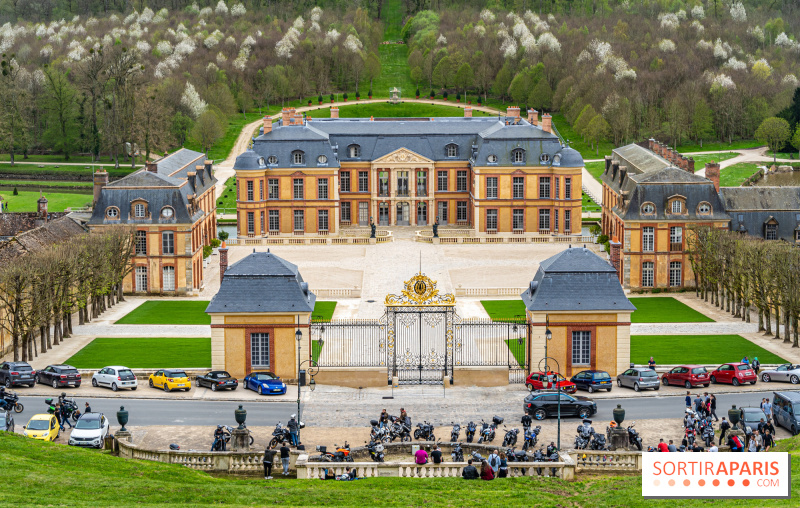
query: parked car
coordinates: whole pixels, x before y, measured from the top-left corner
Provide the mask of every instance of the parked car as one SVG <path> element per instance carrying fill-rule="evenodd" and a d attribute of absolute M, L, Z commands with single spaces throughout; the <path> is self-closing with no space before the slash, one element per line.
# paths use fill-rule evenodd
<path fill-rule="evenodd" d="M 12 412 L 8 410 L 0 410 L 0 431 L 14 432 L 15 424 Z"/>
<path fill-rule="evenodd" d="M 582 389 L 586 390 L 590 393 L 592 393 L 596 390 L 604 389 L 610 392 L 613 388 L 613 384 L 610 376 L 607 371 L 593 370 L 585 370 L 578 373 L 571 378 L 570 381 L 575 384 L 577 389 Z"/>
<path fill-rule="evenodd" d="M 628 387 L 632 388 L 637 392 L 643 389 L 648 389 L 659 390 L 660 386 L 660 382 L 657 373 L 653 370 L 649 368 L 630 368 L 617 376 L 616 380 L 619 387 Z"/>
<path fill-rule="evenodd" d="M 526 380 L 526 386 L 530 391 L 545 390 L 557 390 L 559 386 L 562 392 L 573 394 L 577 391 L 576 385 L 562 376 L 558 373 L 552 371 L 548 372 L 531 372 Z"/>
<path fill-rule="evenodd" d="M 186 373 L 182 370 L 178 369 L 160 369 L 149 376 L 149 385 L 151 388 L 155 387 L 160 388 L 167 392 L 175 390 L 181 390 L 189 391 L 191 388 L 191 384 Z"/>
<path fill-rule="evenodd" d="M 195 384 L 198 387 L 208 387 L 213 391 L 224 389 L 235 390 L 238 386 L 238 380 L 230 375 L 227 371 L 213 371 L 196 377 Z"/>
<path fill-rule="evenodd" d="M 739 426 L 749 434 L 753 430 L 757 430 L 759 424 L 762 418 L 766 421 L 765 413 L 760 408 L 754 407 L 745 407 L 741 409 Z"/>
<path fill-rule="evenodd" d="M 98 370 L 92 377 L 92 387 L 104 386 L 109 387 L 115 392 L 120 388 L 128 388 L 135 392 L 138 386 L 138 381 L 131 369 L 123 366 L 111 366 Z"/>
<path fill-rule="evenodd" d="M 79 387 L 81 383 L 81 376 L 75 367 L 68 365 L 61 364 L 57 365 L 48 365 L 45 369 L 35 372 L 34 379 L 36 383 L 49 384 L 54 388 L 67 387 Z"/>
<path fill-rule="evenodd" d="M 683 365 L 674 368 L 668 372 L 662 375 L 661 381 L 664 386 L 672 385 L 683 386 L 688 389 L 699 386 L 708 387 L 710 383 L 709 375 L 705 367 L 698 365 Z"/>
<path fill-rule="evenodd" d="M 287 387 L 278 376 L 271 372 L 265 371 L 260 371 L 248 374 L 243 381 L 245 389 L 257 391 L 260 395 L 271 394 L 269 395 L 280 394 L 286 394 Z"/>
<path fill-rule="evenodd" d="M 800 365 L 784 364 L 775 369 L 766 370 L 761 372 L 761 379 L 764 382 L 779 381 L 787 381 L 792 384 L 796 384 L 800 383 Z"/>
<path fill-rule="evenodd" d="M 25 385 L 33 387 L 35 383 L 34 378 L 35 372 L 29 364 L 25 362 L 3 362 L 0 366 L 0 383 L 4 384 L 6 388 L 10 388 L 14 386 Z"/>
<path fill-rule="evenodd" d="M 772 408 L 772 412 L 775 423 L 775 425 L 780 426 L 790 431 L 793 435 L 797 435 L 800 431 L 800 392 L 774 392 Z"/>
<path fill-rule="evenodd" d="M 756 384 L 757 378 L 755 372 L 749 364 L 739 362 L 723 364 L 715 370 L 711 372 L 710 379 L 711 383 L 730 383 L 736 386 L 745 383 Z"/>
<path fill-rule="evenodd" d="M 32 416 L 27 425 L 23 427 L 24 430 L 23 435 L 33 439 L 48 441 L 54 441 L 60 437 L 60 427 L 55 416 L 51 414 L 37 414 Z"/>
<path fill-rule="evenodd" d="M 549 417 L 556 417 L 559 413 L 559 396 L 560 398 L 560 412 L 561 416 L 577 416 L 583 419 L 588 418 L 597 412 L 597 404 L 587 397 L 579 396 L 573 396 L 563 393 L 559 394 L 550 392 L 544 393 L 539 393 L 533 392 L 525 397 L 523 405 L 523 411 L 537 420 L 543 420 Z"/>
<path fill-rule="evenodd" d="M 71 432 L 69 439 L 68 444 L 72 446 L 83 446 L 92 447 L 100 449 L 104 447 L 104 440 L 109 434 L 109 423 L 103 413 L 96 413 L 92 412 L 83 414 L 76 423 L 74 428 Z"/>

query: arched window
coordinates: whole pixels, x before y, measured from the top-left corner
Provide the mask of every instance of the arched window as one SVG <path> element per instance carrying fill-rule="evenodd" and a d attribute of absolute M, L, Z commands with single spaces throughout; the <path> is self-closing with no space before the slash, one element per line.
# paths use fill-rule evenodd
<path fill-rule="evenodd" d="M 487 161 L 490 163 L 497 163 L 497 161 L 498 159 L 496 155 L 492 154 L 487 157 Z"/>
<path fill-rule="evenodd" d="M 110 219 L 118 219 L 119 215 L 119 209 L 115 207 L 108 207 L 106 211 L 106 216 Z"/>
<path fill-rule="evenodd" d="M 133 210 L 134 214 L 134 218 L 138 219 L 145 218 L 147 214 L 147 207 L 145 203 L 138 203 L 134 204 Z"/>
<path fill-rule="evenodd" d="M 697 213 L 699 214 L 706 215 L 711 214 L 712 209 L 710 204 L 706 202 L 701 202 L 698 206 Z"/>
<path fill-rule="evenodd" d="M 550 158 L 549 154 L 543 153 L 540 156 L 540 161 L 542 164 L 546 164 L 549 163 L 550 159 Z"/>
<path fill-rule="evenodd" d="M 327 164 L 327 156 L 323 155 L 320 155 L 317 160 L 318 164 Z"/>
<path fill-rule="evenodd" d="M 305 163 L 304 156 L 304 152 L 297 150 L 299 151 L 296 151 L 292 152 L 292 156 L 293 164 L 297 165 L 301 165 Z"/>
<path fill-rule="evenodd" d="M 648 202 L 643 204 L 641 209 L 641 213 L 645 215 L 651 215 L 655 213 L 655 206 L 651 203 Z"/>
<path fill-rule="evenodd" d="M 276 156 L 272 155 L 268 157 L 268 164 L 273 165 L 277 165 L 278 161 L 278 159 Z"/>
<path fill-rule="evenodd" d="M 359 158 L 361 155 L 361 149 L 359 145 L 353 144 L 355 145 L 350 145 L 348 148 L 349 157 L 352 158 Z"/>
<path fill-rule="evenodd" d="M 525 161 L 525 151 L 522 149 L 516 149 L 511 152 L 512 157 L 511 158 L 513 163 L 524 163 Z"/>
<path fill-rule="evenodd" d="M 458 155 L 458 146 L 455 144 L 450 144 L 446 145 L 446 156 L 451 158 L 459 156 Z"/>
<path fill-rule="evenodd" d="M 671 213 L 674 214 L 682 214 L 683 212 L 683 205 L 682 201 L 678 199 L 674 199 L 671 203 Z"/>
<path fill-rule="evenodd" d="M 560 154 L 556 154 L 553 158 L 552 165 L 555 166 L 559 166 L 560 164 L 561 156 Z"/>

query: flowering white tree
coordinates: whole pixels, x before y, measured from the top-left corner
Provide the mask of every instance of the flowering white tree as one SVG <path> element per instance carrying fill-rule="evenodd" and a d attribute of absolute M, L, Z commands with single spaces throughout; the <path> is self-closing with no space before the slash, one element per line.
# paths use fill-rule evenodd
<path fill-rule="evenodd" d="M 691 14 L 692 18 L 699 20 L 701 20 L 705 18 L 705 13 L 704 9 L 702 5 L 695 5 L 691 10 Z"/>
<path fill-rule="evenodd" d="M 500 50 L 503 54 L 505 58 L 515 57 L 518 48 L 516 40 L 509 36 L 504 38 L 500 48 Z"/>
<path fill-rule="evenodd" d="M 187 108 L 192 116 L 196 119 L 207 110 L 207 105 L 205 101 L 203 101 L 192 84 L 187 81 L 185 89 L 181 99 L 181 104 Z"/>
<path fill-rule="evenodd" d="M 362 49 L 363 45 L 357 37 L 352 34 L 348 34 L 347 38 L 343 44 L 344 48 L 353 53 L 357 53 Z"/>
<path fill-rule="evenodd" d="M 495 16 L 491 11 L 487 9 L 483 9 L 480 14 L 480 18 L 484 21 L 484 23 L 490 24 L 494 22 L 495 20 Z"/>
<path fill-rule="evenodd" d="M 672 40 L 668 39 L 663 39 L 659 42 L 658 46 L 660 51 L 665 52 L 673 52 L 676 50 L 676 46 L 674 42 Z"/>
<path fill-rule="evenodd" d="M 323 11 L 320 7 L 316 6 L 310 11 L 310 16 L 309 16 L 311 21 L 319 23 L 320 22 Z"/>
<path fill-rule="evenodd" d="M 477 37 L 482 38 L 486 35 L 486 30 L 484 26 L 482 25 L 476 25 L 473 30 L 473 31 Z"/>
<path fill-rule="evenodd" d="M 680 21 L 677 15 L 673 13 L 661 13 L 658 17 L 660 22 L 661 28 L 669 30 L 674 30 L 678 28 L 680 24 Z"/>
<path fill-rule="evenodd" d="M 731 56 L 728 60 L 723 66 L 725 68 L 738 71 L 747 69 L 747 64 L 733 56 Z"/>
<path fill-rule="evenodd" d="M 711 89 L 719 88 L 726 89 L 735 89 L 736 85 L 731 77 L 725 74 L 719 74 L 714 76 L 711 82 Z"/>
<path fill-rule="evenodd" d="M 219 0 L 215 8 L 215 12 L 218 14 L 222 15 L 226 15 L 230 12 L 227 6 L 223 0 Z"/>
<path fill-rule="evenodd" d="M 733 20 L 737 22 L 745 22 L 747 19 L 747 15 L 746 10 L 744 6 L 741 2 L 736 2 L 731 5 L 730 9 L 730 13 Z"/>
<path fill-rule="evenodd" d="M 781 84 L 786 85 L 793 87 L 797 87 L 799 82 L 797 77 L 793 74 L 788 74 L 782 79 Z"/>
<path fill-rule="evenodd" d="M 328 44 L 333 44 L 337 42 L 341 35 L 339 31 L 334 28 L 330 28 L 326 34 L 325 37 L 325 43 Z"/>
<path fill-rule="evenodd" d="M 150 23 L 155 15 L 154 11 L 149 8 L 150 7 L 145 7 L 141 14 L 139 16 L 137 21 L 141 24 L 145 24 Z"/>
<path fill-rule="evenodd" d="M 235 17 L 239 17 L 244 16 L 247 12 L 246 7 L 241 3 L 237 3 L 233 5 L 233 6 L 230 10 L 230 14 Z"/>
<path fill-rule="evenodd" d="M 447 40 L 445 36 L 442 34 L 440 34 L 437 40 L 437 45 L 445 45 L 447 44 Z"/>
<path fill-rule="evenodd" d="M 788 48 L 794 45 L 794 41 L 789 38 L 785 32 L 781 32 L 776 38 L 774 44 L 777 46 L 786 47 Z M 763 31 L 762 33 L 762 41 L 763 39 Z"/>
<path fill-rule="evenodd" d="M 720 38 L 718 38 L 714 44 L 713 53 L 715 58 L 722 59 L 727 59 L 728 55 L 728 52 L 725 47 Z"/>
<path fill-rule="evenodd" d="M 141 41 L 137 41 L 136 46 L 135 46 L 138 51 L 143 54 L 149 53 L 151 49 L 151 45 L 147 42 L 143 40 L 139 40 Z"/>
<path fill-rule="evenodd" d="M 205 7 L 199 11 L 198 16 L 202 18 L 209 17 L 213 14 L 213 10 L 209 7 Z"/>
<path fill-rule="evenodd" d="M 560 52 L 561 48 L 561 45 L 557 38 L 550 32 L 545 32 L 538 37 L 537 43 L 538 47 L 547 49 L 555 53 Z"/>
<path fill-rule="evenodd" d="M 692 21 L 691 26 L 696 32 L 699 35 L 704 33 L 705 29 L 701 22 L 696 19 Z"/>

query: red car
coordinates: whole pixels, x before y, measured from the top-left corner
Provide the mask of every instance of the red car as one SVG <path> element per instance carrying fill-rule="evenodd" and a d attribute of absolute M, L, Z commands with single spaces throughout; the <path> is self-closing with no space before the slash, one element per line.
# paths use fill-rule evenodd
<path fill-rule="evenodd" d="M 662 384 L 666 386 L 671 385 L 683 386 L 688 389 L 694 387 L 701 386 L 708 387 L 710 383 L 709 375 L 705 367 L 698 365 L 683 365 L 674 368 L 668 372 L 662 375 Z"/>
<path fill-rule="evenodd" d="M 727 363 L 722 365 L 712 372 L 710 379 L 711 383 L 730 383 L 736 386 L 748 382 L 751 384 L 755 384 L 757 380 L 757 376 L 751 366 L 748 364 L 738 362 L 736 363 Z"/>
<path fill-rule="evenodd" d="M 539 390 L 557 390 L 559 386 L 562 392 L 572 394 L 577 391 L 577 386 L 572 382 L 555 372 L 551 371 L 549 372 L 533 372 L 526 378 L 526 386 L 530 391 Z"/>

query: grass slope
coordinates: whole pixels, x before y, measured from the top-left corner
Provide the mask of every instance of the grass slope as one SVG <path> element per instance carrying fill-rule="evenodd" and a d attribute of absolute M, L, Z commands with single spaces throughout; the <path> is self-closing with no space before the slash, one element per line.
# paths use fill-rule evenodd
<path fill-rule="evenodd" d="M 210 338 L 96 338 L 65 362 L 80 369 L 100 368 L 110 365 L 124 365 L 130 368 L 169 368 L 173 367 L 188 368 L 211 368 L 211 351 Z"/>
<path fill-rule="evenodd" d="M 638 309 L 632 315 L 631 322 L 636 323 L 712 322 L 715 321 L 674 298 L 670 297 L 632 297 L 628 299 Z"/>
<path fill-rule="evenodd" d="M 0 186 L 29 187 L 35 187 L 38 191 L 39 187 L 44 189 L 51 188 L 74 188 L 78 189 L 91 190 L 93 186 L 93 183 L 88 181 L 59 181 L 21 180 L 8 180 L 0 179 Z"/>
<path fill-rule="evenodd" d="M 226 180 L 224 189 L 217 202 L 218 213 L 235 213 L 236 209 L 236 192 L 235 177 L 231 177 Z"/>
<path fill-rule="evenodd" d="M 686 153 L 710 151 L 716 151 L 731 150 L 755 148 L 765 145 L 756 140 L 738 140 L 731 143 L 715 141 L 713 142 L 704 142 L 701 147 L 701 144 L 688 143 L 683 145 L 680 145 L 675 149 L 681 153 Z"/>
<path fill-rule="evenodd" d="M 365 118 L 374 117 L 378 118 L 397 117 L 463 117 L 463 109 L 453 106 L 447 106 L 436 104 L 406 103 L 392 104 L 388 103 L 369 103 L 340 106 L 340 118 Z M 330 107 L 311 111 L 307 114 L 313 118 L 330 118 Z M 473 116 L 494 116 L 478 111 L 473 111 Z"/>
<path fill-rule="evenodd" d="M 204 313 L 209 302 L 197 300 L 176 301 L 162 300 L 151 300 L 145 302 L 115 323 L 120 324 L 153 325 L 158 324 L 181 325 L 200 325 L 211 324 L 210 316 Z"/>
<path fill-rule="evenodd" d="M 91 205 L 92 197 L 91 190 L 87 190 L 86 192 L 82 193 L 78 191 L 74 192 L 42 192 L 48 201 L 48 212 L 61 212 L 70 207 L 82 207 L 87 205 Z M 38 207 L 37 202 L 40 197 L 40 191 L 22 190 L 18 189 L 18 195 L 13 195 L 13 189 L 9 188 L 2 188 L 0 191 L 3 203 L 8 203 L 8 212 L 36 212 Z M 4 185 L 1 181 L 0 185 Z"/>
<path fill-rule="evenodd" d="M 0 433 L 0 446 L 4 451 L 4 467 L 0 469 L 0 479 L 6 487 L 3 494 L 4 504 L 11 506 L 68 505 L 72 507 L 160 506 L 205 507 L 212 506 L 306 506 L 435 506 L 452 507 L 473 506 L 488 498 L 494 506 L 578 507 L 585 508 L 620 506 L 632 508 L 676 507 L 675 500 L 646 500 L 641 497 L 641 477 L 592 477 L 573 482 L 538 477 L 510 478 L 491 481 L 469 481 L 441 478 L 419 479 L 384 478 L 359 480 L 355 482 L 320 481 L 304 481 L 280 478 L 267 482 L 259 478 L 215 477 L 174 464 L 120 459 L 107 453 L 30 440 L 17 435 Z M 753 500 L 725 499 L 725 507 L 774 507 L 797 506 L 800 495 L 800 460 L 792 460 L 792 500 Z M 71 493 L 68 502 L 55 500 L 51 489 L 41 488 L 58 477 L 59 489 Z M 680 500 L 681 507 L 715 506 L 719 500 Z"/>
<path fill-rule="evenodd" d="M 598 148 L 593 149 L 588 143 L 584 141 L 582 136 L 575 132 L 573 128 L 562 114 L 552 114 L 552 121 L 558 131 L 564 139 L 569 141 L 572 148 L 578 150 L 585 159 L 594 159 L 603 158 L 606 154 L 610 154 L 614 146 L 612 142 L 604 142 L 600 143 Z"/>
<path fill-rule="evenodd" d="M 736 187 L 741 186 L 743 182 L 749 178 L 758 171 L 758 166 L 765 164 L 747 163 L 738 163 L 720 170 L 720 187 Z"/>
<path fill-rule="evenodd" d="M 721 162 L 741 155 L 737 152 L 727 152 L 725 153 L 707 154 L 690 156 L 695 160 L 695 171 L 698 171 L 704 168 L 706 163 L 714 161 L 715 162 Z"/>
<path fill-rule="evenodd" d="M 754 344 L 748 340 L 738 335 L 631 335 L 631 362 L 639 364 L 646 364 L 651 356 L 660 364 L 720 364 L 726 362 L 739 362 L 744 355 L 750 358 L 758 357 L 761 364 L 774 364 L 787 363 L 784 359 Z"/>
<path fill-rule="evenodd" d="M 312 320 L 330 321 L 334 312 L 337 302 L 333 301 L 317 301 L 315 304 L 314 310 L 312 314 Z"/>
<path fill-rule="evenodd" d="M 598 182 L 602 182 L 601 178 L 603 172 L 605 168 L 605 161 L 598 161 L 596 162 L 586 162 L 585 165 L 586 169 Z"/>
<path fill-rule="evenodd" d="M 522 300 L 481 300 L 481 303 L 492 320 L 499 321 L 516 321 L 521 319 L 525 319 L 526 309 Z"/>
<path fill-rule="evenodd" d="M 601 207 L 595 202 L 586 194 L 582 192 L 582 212 L 601 212 Z"/>

